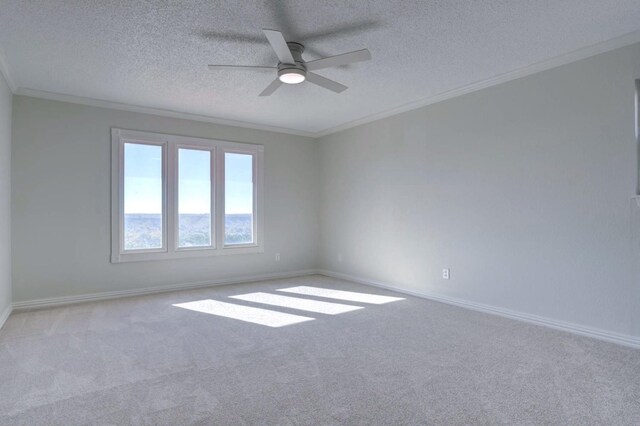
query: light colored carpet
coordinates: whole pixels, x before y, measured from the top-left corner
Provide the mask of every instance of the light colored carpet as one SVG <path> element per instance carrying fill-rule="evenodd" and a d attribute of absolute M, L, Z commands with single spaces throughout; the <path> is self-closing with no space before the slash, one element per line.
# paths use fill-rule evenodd
<path fill-rule="evenodd" d="M 0 425 L 147 424 L 151 425 L 318 424 L 405 424 L 640 425 L 640 351 L 540 327 L 320 276 L 298 278 L 169 293 L 13 314 L 0 332 Z M 335 289 L 405 298 L 381 304 L 369 303 L 277 290 L 299 286 Z M 209 314 L 208 310 L 239 318 L 235 319 Z M 306 310 L 283 307 L 278 304 L 292 304 Z M 242 307 L 262 308 L 268 311 L 248 310 Z M 252 319 L 268 325 L 243 321 Z"/>

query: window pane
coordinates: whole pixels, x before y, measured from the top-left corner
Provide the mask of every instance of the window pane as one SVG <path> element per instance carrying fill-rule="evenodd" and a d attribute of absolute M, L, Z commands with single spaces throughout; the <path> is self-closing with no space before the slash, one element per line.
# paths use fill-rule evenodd
<path fill-rule="evenodd" d="M 159 249 L 163 248 L 163 215 L 162 174 L 162 147 L 157 145 L 150 145 L 131 143 L 124 143 L 124 250 Z"/>
<path fill-rule="evenodd" d="M 179 149 L 178 155 L 179 159 L 178 210 L 179 216 L 178 247 L 207 247 L 212 245 L 211 212 L 211 151 L 187 149 Z"/>
<path fill-rule="evenodd" d="M 254 242 L 253 227 L 253 155 L 249 154 L 225 153 L 225 244 L 246 244 Z"/>

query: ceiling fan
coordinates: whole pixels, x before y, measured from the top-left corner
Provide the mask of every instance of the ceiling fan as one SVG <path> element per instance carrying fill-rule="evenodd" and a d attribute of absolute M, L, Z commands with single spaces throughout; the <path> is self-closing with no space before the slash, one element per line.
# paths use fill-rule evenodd
<path fill-rule="evenodd" d="M 286 41 L 282 33 L 274 30 L 264 29 L 263 31 L 269 43 L 275 52 L 279 60 L 277 66 L 213 65 L 208 66 L 210 70 L 229 69 L 277 70 L 277 76 L 258 96 L 268 96 L 275 92 L 282 84 L 298 84 L 307 81 L 334 92 L 340 93 L 348 88 L 344 85 L 319 75 L 311 71 L 369 60 L 372 58 L 368 48 L 306 62 L 301 58 L 305 47 L 300 43 Z"/>

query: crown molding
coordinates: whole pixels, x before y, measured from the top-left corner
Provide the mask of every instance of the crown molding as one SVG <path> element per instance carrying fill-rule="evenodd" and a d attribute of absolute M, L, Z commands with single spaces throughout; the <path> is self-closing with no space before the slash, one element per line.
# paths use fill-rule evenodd
<path fill-rule="evenodd" d="M 11 77 L 3 51 L 0 46 L 0 75 L 2 75 L 12 93 L 16 92 L 17 87 L 14 82 L 14 81 Z"/>
<path fill-rule="evenodd" d="M 281 127 L 265 125 L 237 120 L 226 119 L 209 116 L 164 109 L 143 106 L 97 99 L 57 93 L 40 90 L 19 87 L 13 92 L 17 95 L 57 101 L 77 104 L 146 114 L 196 121 L 243 128 L 308 137 L 315 137 L 315 133 Z"/>
<path fill-rule="evenodd" d="M 0 50 L 0 69 L 13 93 L 19 95 L 91 106 L 170 117 L 236 127 L 280 133 L 313 138 L 319 138 L 343 131 L 348 129 L 447 100 L 557 67 L 640 42 L 640 30 L 616 38 L 572 51 L 556 57 L 466 85 L 461 87 L 423 98 L 377 113 L 373 114 L 333 127 L 316 132 L 273 126 L 242 121 L 143 106 L 64 94 L 20 87 L 16 87 L 11 78 Z"/>
<path fill-rule="evenodd" d="M 513 70 L 494 77 L 482 80 L 451 90 L 404 104 L 382 112 L 377 113 L 334 127 L 313 134 L 317 138 L 326 136 L 378 120 L 396 115 L 477 91 L 564 65 L 568 64 L 600 54 L 640 42 L 640 30 L 610 40 L 572 51 L 550 59 Z"/>

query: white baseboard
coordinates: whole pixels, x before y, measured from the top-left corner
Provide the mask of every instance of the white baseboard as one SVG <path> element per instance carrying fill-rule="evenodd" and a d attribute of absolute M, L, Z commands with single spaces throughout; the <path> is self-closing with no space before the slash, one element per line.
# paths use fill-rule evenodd
<path fill-rule="evenodd" d="M 552 319 L 493 306 L 426 292 L 416 292 L 404 289 L 385 283 L 373 280 L 327 270 L 318 270 L 317 273 L 322 275 L 386 289 L 405 294 L 444 303 L 477 311 L 548 327 L 563 331 L 590 337 L 622 345 L 640 349 L 640 337 L 631 336 L 567 322 Z"/>
<path fill-rule="evenodd" d="M 200 282 L 185 283 L 165 286 L 68 296 L 15 302 L 0 315 L 0 329 L 13 311 L 51 307 L 71 304 L 158 293 L 251 282 L 296 277 L 317 274 L 394 291 L 400 293 L 431 300 L 486 313 L 526 322 L 631 347 L 640 349 L 640 338 L 567 322 L 552 319 L 502 308 L 431 293 L 410 291 L 399 287 L 382 282 L 328 270 L 304 270 L 230 278 Z"/>
<path fill-rule="evenodd" d="M 38 309 L 84 302 L 90 302 L 117 298 L 183 290 L 211 287 L 225 285 L 294 277 L 312 275 L 318 272 L 314 270 L 302 270 L 279 273 L 265 274 L 221 279 L 198 282 L 185 283 L 163 286 L 105 292 L 68 296 L 14 302 L 12 306 L 14 311 L 18 311 L 32 309 Z"/>
<path fill-rule="evenodd" d="M 5 310 L 0 314 L 0 329 L 1 329 L 12 312 L 12 306 L 10 303 Z"/>

